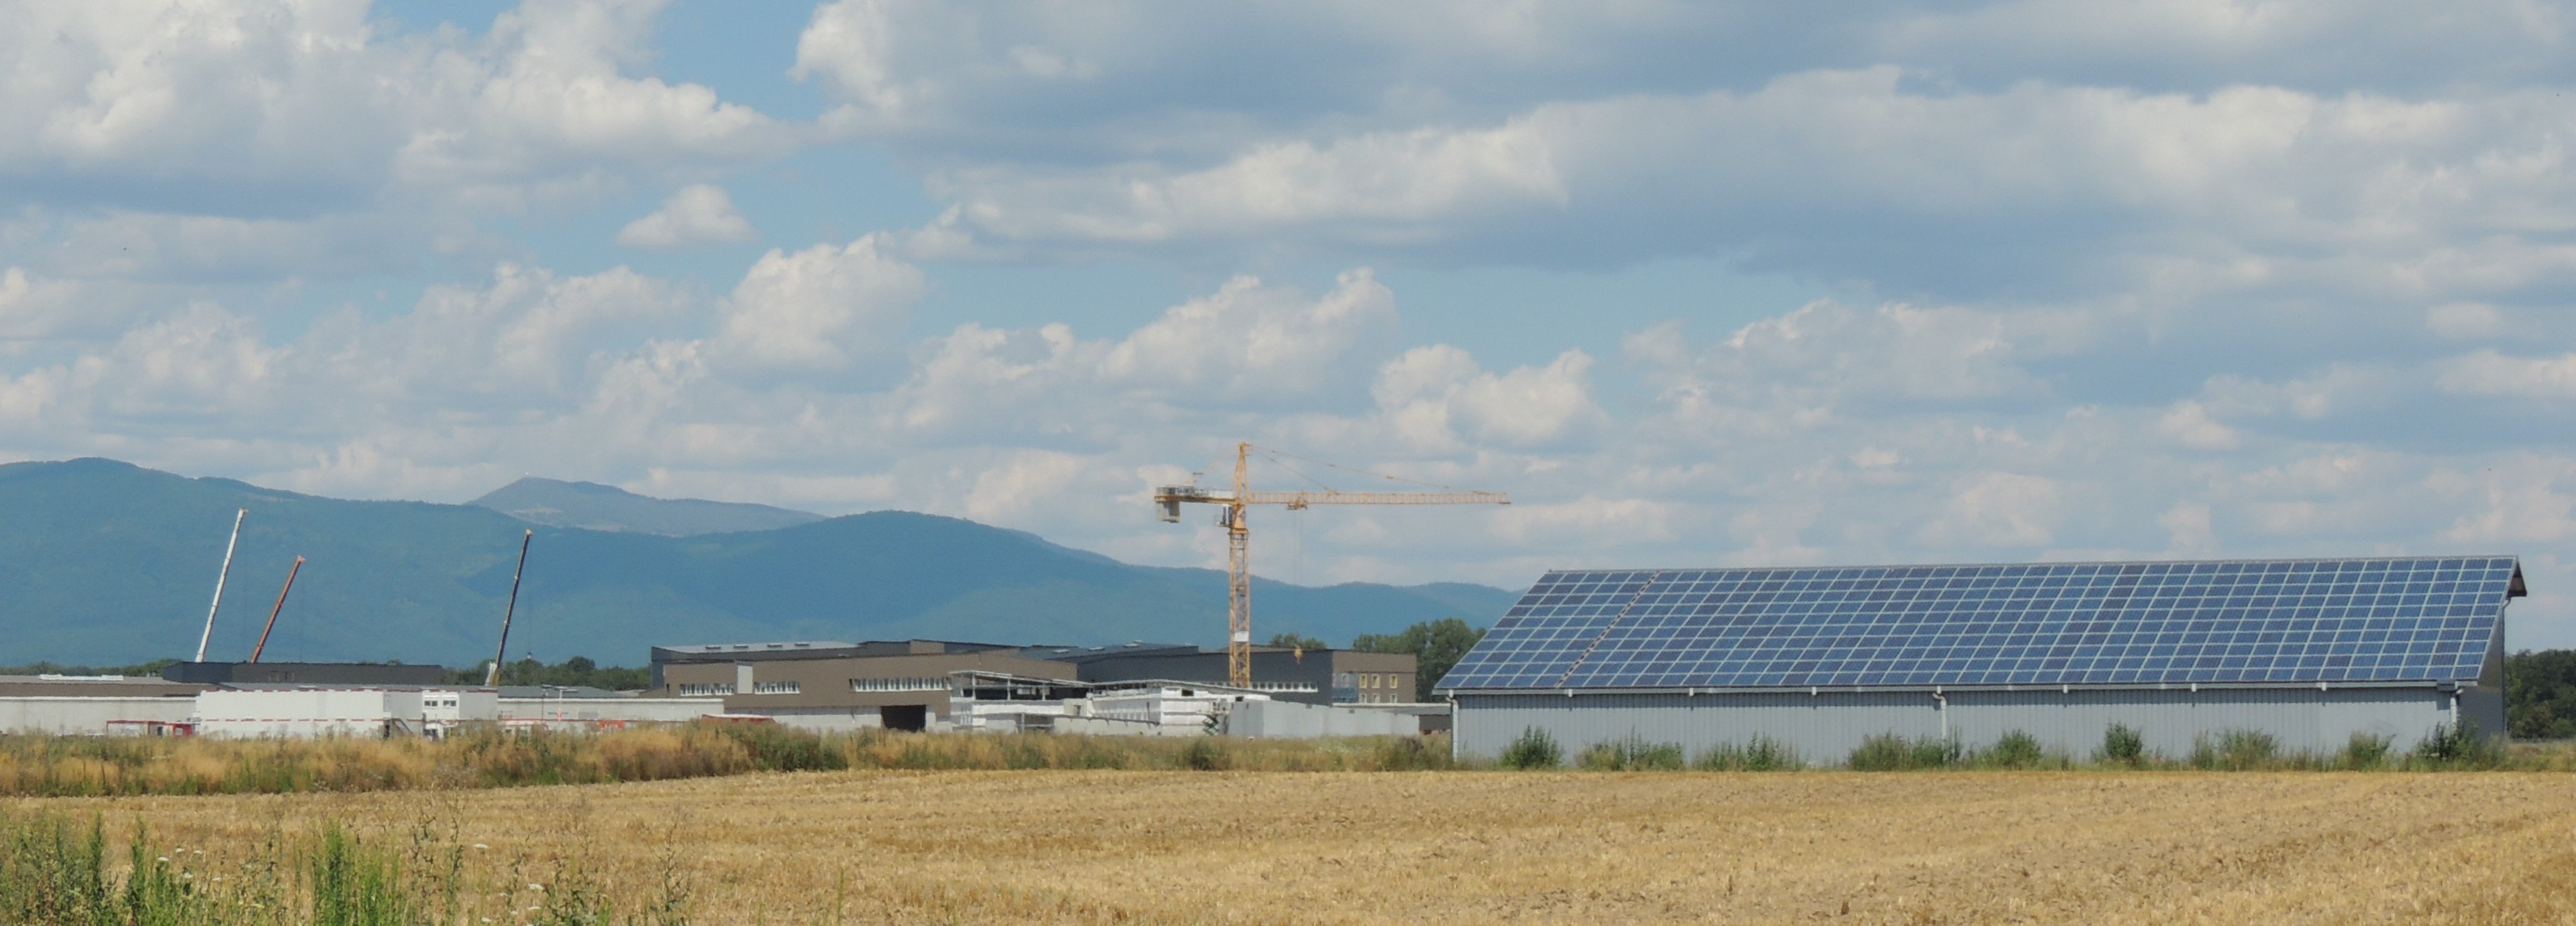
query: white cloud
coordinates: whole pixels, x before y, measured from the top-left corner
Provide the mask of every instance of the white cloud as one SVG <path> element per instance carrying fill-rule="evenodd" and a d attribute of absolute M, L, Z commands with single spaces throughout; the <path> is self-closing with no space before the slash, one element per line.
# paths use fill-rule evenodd
<path fill-rule="evenodd" d="M 621 229 L 615 239 L 617 243 L 634 247 L 671 248 L 704 243 L 745 241 L 753 238 L 753 231 L 747 220 L 738 212 L 724 189 L 710 184 L 694 184 L 675 191 L 654 213 L 638 218 Z"/>
<path fill-rule="evenodd" d="M 845 246 L 817 245 L 792 254 L 773 249 L 756 262 L 724 302 L 721 329 L 711 345 L 718 354 L 760 368 L 836 369 L 848 366 L 854 358 L 891 349 L 912 304 L 927 286 L 918 268 L 881 254 L 877 237 L 867 235 Z"/>
<path fill-rule="evenodd" d="M 1593 359 L 1578 349 L 1565 352 L 1544 367 L 1521 367 L 1499 375 L 1485 371 L 1464 351 L 1445 344 L 1411 350 L 1382 367 L 1373 391 L 1382 413 L 1414 447 L 1457 447 L 1462 437 L 1472 442 L 1522 448 L 1545 446 L 1565 441 L 1599 420 L 1602 413 L 1591 397 L 1588 376 Z"/>
<path fill-rule="evenodd" d="M 2463 302 L 2440 305 L 2428 310 L 2425 325 L 2428 330 L 2443 337 L 2467 339 L 2493 337 L 2503 332 L 2505 322 L 2502 314 L 2495 306 Z"/>
<path fill-rule="evenodd" d="M 2059 483 L 2051 479 L 2021 474 L 1997 472 L 1973 475 L 1955 488 L 1941 517 L 1924 527 L 1924 540 L 1937 545 L 1959 544 L 1992 547 L 2043 547 L 2053 542 L 2062 491 Z"/>
<path fill-rule="evenodd" d="M 2442 389 L 2455 394 L 2479 396 L 2512 396 L 2542 399 L 2576 398 L 2576 353 L 2540 358 L 2511 357 L 2490 349 L 2451 359 L 2442 364 L 2438 381 Z"/>
<path fill-rule="evenodd" d="M 2220 450 L 2235 449 L 2241 445 L 2241 439 L 2237 432 L 2212 418 L 2199 402 L 2186 400 L 2176 403 L 2159 421 L 2159 428 L 2168 436 L 2187 447 L 2203 450 Z"/>
<path fill-rule="evenodd" d="M 654 0 L 531 0 L 499 17 L 483 37 L 450 32 L 388 36 L 364 0 L 227 0 L 106 5 L 48 0 L 19 7 L 0 29 L 0 57 L 13 62 L 12 78 L 0 91 L 0 188 L 60 210 L 67 237 L 59 255 L 39 247 L 43 269 L 83 275 L 202 280 L 260 274 L 377 272 L 413 261 L 427 247 L 489 246 L 470 227 L 478 216 L 513 214 L 550 203 L 594 201 L 629 177 L 740 164 L 784 153 L 797 142 L 796 131 L 702 87 L 629 74 L 645 57 L 660 4 Z"/>

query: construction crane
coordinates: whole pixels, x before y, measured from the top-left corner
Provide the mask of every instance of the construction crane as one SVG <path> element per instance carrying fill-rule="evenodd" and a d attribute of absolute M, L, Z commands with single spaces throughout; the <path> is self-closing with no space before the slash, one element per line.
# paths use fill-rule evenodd
<path fill-rule="evenodd" d="M 1182 503 L 1220 504 L 1218 524 L 1226 529 L 1228 540 L 1228 683 L 1238 688 L 1251 686 L 1250 572 L 1248 566 L 1248 505 L 1277 504 L 1296 511 L 1314 505 L 1405 505 L 1510 504 L 1505 493 L 1474 491 L 1414 492 L 1344 492 L 1327 487 L 1319 490 L 1254 491 L 1249 487 L 1248 462 L 1255 448 L 1247 442 L 1239 442 L 1230 493 L 1220 493 L 1195 485 L 1195 473 L 1192 484 L 1157 487 L 1153 497 L 1160 521 L 1178 523 Z"/>

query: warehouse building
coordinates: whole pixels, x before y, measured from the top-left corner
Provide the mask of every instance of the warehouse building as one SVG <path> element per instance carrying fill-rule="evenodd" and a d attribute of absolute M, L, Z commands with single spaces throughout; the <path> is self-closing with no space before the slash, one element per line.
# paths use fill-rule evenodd
<path fill-rule="evenodd" d="M 876 728 L 922 731 L 952 727 L 952 674 L 977 672 L 1036 679 L 1076 680 L 1076 668 L 1067 663 L 1022 657 L 1014 647 L 946 641 L 914 640 L 861 642 L 810 641 L 653 647 L 654 697 L 699 698 L 722 706 L 722 713 L 763 715 L 792 726 L 821 730 Z"/>
<path fill-rule="evenodd" d="M 208 686 L 173 682 L 153 677 L 48 674 L 44 675 L 0 675 L 0 733 L 74 735 L 165 735 L 189 730 L 188 722 L 195 712 L 195 697 Z"/>
<path fill-rule="evenodd" d="M 1349 650 L 1255 646 L 1251 653 L 1252 689 L 1269 694 L 1275 700 L 1318 705 L 1413 702 L 1417 658 L 1411 653 L 1380 653 Z M 1077 665 L 1080 679 L 1090 682 L 1185 680 L 1221 684 L 1228 680 L 1226 653 L 1187 645 L 1133 643 L 1117 646 L 1089 647 L 1033 647 L 1022 650 L 1023 655 Z"/>
<path fill-rule="evenodd" d="M 1975 749 L 2018 729 L 2073 755 L 2089 754 L 2115 722 L 2143 733 L 2148 749 L 2179 757 L 2199 739 L 2241 729 L 2271 734 L 2283 750 L 2338 751 L 2356 734 L 2390 737 L 2403 750 L 2442 724 L 2502 732 L 2503 610 L 2526 591 L 2517 560 L 2499 556 L 2342 559 L 1547 572 L 1437 686 L 1456 702 L 1454 749 L 1464 756 L 1494 756 L 1527 730 L 1545 731 L 1567 750 L 1632 737 L 1699 750 L 1768 736 L 1811 762 L 1837 763 L 1870 735 L 1949 739 Z"/>

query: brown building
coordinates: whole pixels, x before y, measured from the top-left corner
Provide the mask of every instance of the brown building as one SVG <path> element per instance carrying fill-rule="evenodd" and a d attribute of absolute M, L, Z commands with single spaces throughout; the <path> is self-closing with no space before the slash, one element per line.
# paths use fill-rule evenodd
<path fill-rule="evenodd" d="M 795 727 L 837 730 L 877 727 L 920 731 L 944 726 L 951 714 L 952 673 L 972 671 L 1042 679 L 1076 680 L 1077 667 L 1066 663 L 1022 657 L 1010 646 L 944 641 L 914 640 L 855 643 L 824 641 L 661 647 L 652 649 L 656 688 L 651 695 L 720 701 L 724 713 L 767 715 Z"/>

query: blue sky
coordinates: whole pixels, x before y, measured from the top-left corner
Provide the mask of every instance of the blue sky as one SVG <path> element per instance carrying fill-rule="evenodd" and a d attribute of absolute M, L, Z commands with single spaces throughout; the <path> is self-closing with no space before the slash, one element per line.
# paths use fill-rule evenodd
<path fill-rule="evenodd" d="M 0 26 L 13 77 L 0 85 L 0 457 L 100 456 L 326 495 L 463 501 L 526 473 L 837 513 L 896 507 L 969 517 L 1144 563 L 1221 563 L 1214 527 L 1153 524 L 1144 493 L 1214 462 L 1239 438 L 1410 480 L 1512 492 L 1509 509 L 1362 509 L 1261 514 L 1255 567 L 1285 581 L 1525 581 L 1546 566 L 1843 563 L 2494 552 L 2524 556 L 2536 597 L 2515 606 L 2514 646 L 2576 646 L 2575 336 L 2565 310 L 2576 269 L 2568 8 L 2529 2 L 1851 3 L 1824 10 L 1737 3 L 1165 3 L 253 2 L 93 4 L 22 0 Z"/>

